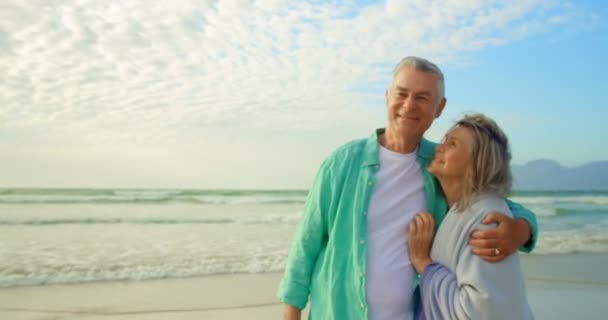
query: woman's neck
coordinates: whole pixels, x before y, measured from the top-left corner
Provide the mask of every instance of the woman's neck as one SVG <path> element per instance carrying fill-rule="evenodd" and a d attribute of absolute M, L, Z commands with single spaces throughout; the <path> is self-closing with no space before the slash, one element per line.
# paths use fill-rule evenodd
<path fill-rule="evenodd" d="M 452 207 L 455 203 L 459 201 L 462 195 L 463 183 L 461 178 L 456 179 L 442 178 L 438 177 L 439 182 L 441 186 L 447 202 L 448 207 Z"/>

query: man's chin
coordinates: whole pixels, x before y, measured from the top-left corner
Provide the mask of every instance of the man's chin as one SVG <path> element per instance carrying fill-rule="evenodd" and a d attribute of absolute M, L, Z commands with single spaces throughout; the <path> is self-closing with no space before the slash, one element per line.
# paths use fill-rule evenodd
<path fill-rule="evenodd" d="M 396 124 L 403 127 L 413 127 L 418 126 L 420 121 L 419 120 L 405 117 L 397 117 L 395 120 Z"/>
<path fill-rule="evenodd" d="M 393 131 L 404 137 L 410 137 L 423 136 L 417 130 L 415 125 L 413 125 L 405 123 L 396 122 L 393 126 Z"/>

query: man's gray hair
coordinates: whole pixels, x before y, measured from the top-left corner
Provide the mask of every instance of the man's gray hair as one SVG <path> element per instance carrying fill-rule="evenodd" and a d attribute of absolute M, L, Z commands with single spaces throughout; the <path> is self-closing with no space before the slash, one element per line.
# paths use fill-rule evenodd
<path fill-rule="evenodd" d="M 414 56 L 409 56 L 404 58 L 396 65 L 394 69 L 390 87 L 391 91 L 393 88 L 393 83 L 396 76 L 403 68 L 408 67 L 414 67 L 416 70 L 435 74 L 438 78 L 438 93 L 439 97 L 438 101 L 440 101 L 445 97 L 445 93 L 444 76 L 442 72 L 438 66 L 426 59 Z"/>

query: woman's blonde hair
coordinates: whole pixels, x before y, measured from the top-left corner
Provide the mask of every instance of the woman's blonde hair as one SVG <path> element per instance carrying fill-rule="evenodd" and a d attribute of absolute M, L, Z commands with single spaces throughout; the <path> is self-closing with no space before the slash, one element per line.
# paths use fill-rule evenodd
<path fill-rule="evenodd" d="M 464 115 L 461 120 L 457 121 L 453 128 L 459 127 L 468 128 L 473 136 L 473 142 L 471 156 L 471 161 L 465 177 L 461 199 L 456 205 L 457 209 L 462 210 L 468 207 L 473 197 L 482 193 L 491 192 L 506 197 L 510 191 L 512 184 L 512 176 L 510 166 L 511 155 L 507 137 L 504 133 L 498 126 L 495 121 L 479 113 Z"/>

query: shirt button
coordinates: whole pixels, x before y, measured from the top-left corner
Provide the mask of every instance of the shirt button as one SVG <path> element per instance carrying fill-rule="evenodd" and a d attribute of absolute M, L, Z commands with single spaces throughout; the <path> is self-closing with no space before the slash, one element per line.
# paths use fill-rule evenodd
<path fill-rule="evenodd" d="M 362 302 L 361 304 L 361 308 L 365 308 L 365 306 Z"/>
<path fill-rule="evenodd" d="M 360 240 L 360 244 L 364 244 L 365 241 L 364 240 Z"/>
<path fill-rule="evenodd" d="M 360 277 L 364 277 L 364 273 L 362 271 L 360 274 Z"/>
<path fill-rule="evenodd" d="M 371 186 L 372 184 L 371 180 L 370 182 L 369 180 L 368 185 Z"/>

